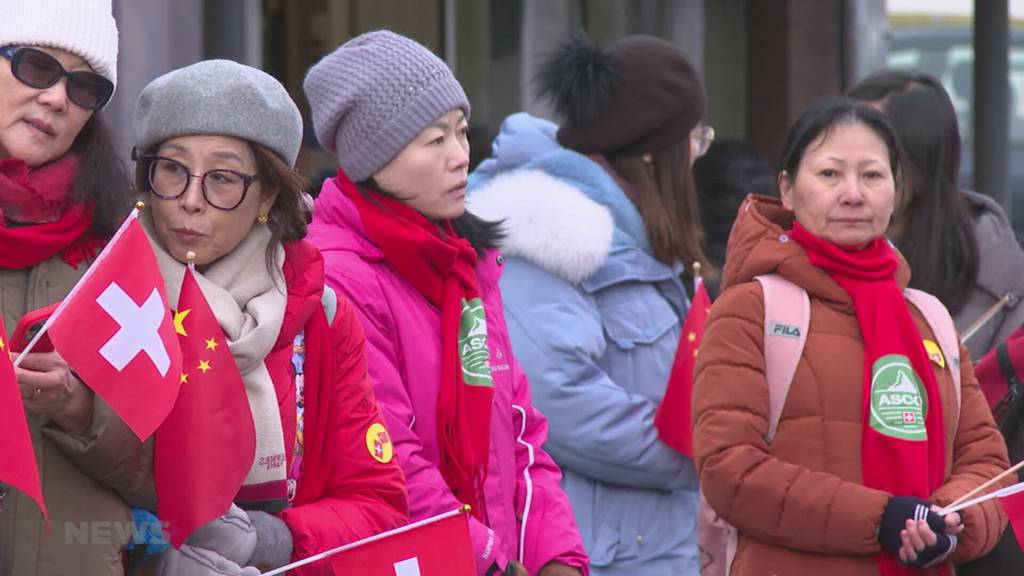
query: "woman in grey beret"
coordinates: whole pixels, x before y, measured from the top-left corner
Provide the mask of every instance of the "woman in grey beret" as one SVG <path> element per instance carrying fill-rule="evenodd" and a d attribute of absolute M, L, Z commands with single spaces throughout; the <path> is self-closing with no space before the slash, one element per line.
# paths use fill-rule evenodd
<path fill-rule="evenodd" d="M 366 374 L 363 335 L 351 304 L 324 286 L 323 260 L 318 250 L 303 240 L 309 215 L 303 195 L 309 184 L 293 168 L 301 144 L 302 122 L 298 109 L 278 80 L 257 69 L 226 60 L 208 60 L 174 71 L 154 80 L 141 92 L 135 109 L 136 187 L 146 194 L 148 207 L 140 218 L 157 257 L 172 307 L 176 308 L 185 267 L 193 263 L 197 282 L 219 323 L 243 381 L 255 429 L 255 458 L 227 513 L 192 533 L 184 545 L 143 562 L 165 576 L 254 574 L 402 525 L 406 520 L 405 483 Z M 301 574 L 331 574 L 328 562 L 317 562 L 297 571 Z M 155 452 L 181 449 L 173 443 L 164 446 L 158 429 Z M 210 486 L 224 479 L 209 478 Z"/>
<path fill-rule="evenodd" d="M 132 198 L 129 179 L 113 145 L 102 111 L 115 89 L 118 33 L 109 0 L 3 0 L 0 4 L 0 309 L 6 330 L 13 331 L 26 314 L 62 299 L 72 288 L 130 209 Z M 119 533 L 97 538 L 83 536 L 91 527 L 128 524 L 129 510 L 112 485 L 119 469 L 94 448 L 121 424 L 70 371 L 59 355 L 37 346 L 17 369 L 17 380 L 37 461 L 43 497 L 49 513 L 49 527 L 32 499 L 0 480 L 0 574 L 48 576 L 79 574 L 118 576 L 123 573 L 119 552 L 128 538 Z M 90 475 L 92 467 L 111 472 L 102 476 Z M 10 334 L 0 330 L 0 343 L 7 343 Z M 21 349 L 23 342 L 14 342 L 13 349 Z"/>
<path fill-rule="evenodd" d="M 466 211 L 469 100 L 445 63 L 416 41 L 384 30 L 358 36 L 325 57 L 311 69 L 304 83 L 319 141 L 339 157 L 338 177 L 326 180 L 316 204 L 309 239 L 324 251 L 328 283 L 349 297 L 360 311 L 369 346 L 369 369 L 409 485 L 410 515 L 416 521 L 467 504 L 472 506 L 471 532 L 478 573 L 553 576 L 578 576 L 586 572 L 588 562 L 568 500 L 560 485 L 560 469 L 543 449 L 548 421 L 532 406 L 529 383 L 511 351 L 498 282 L 504 260 L 495 250 L 500 226 Z"/>

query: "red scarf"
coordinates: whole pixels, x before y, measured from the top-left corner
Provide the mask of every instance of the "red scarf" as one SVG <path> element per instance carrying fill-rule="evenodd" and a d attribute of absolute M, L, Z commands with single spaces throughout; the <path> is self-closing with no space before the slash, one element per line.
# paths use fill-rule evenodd
<path fill-rule="evenodd" d="M 23 161 L 16 159 L 0 159 L 0 215 L 4 216 L 0 221 L 0 269 L 22 269 L 29 268 L 60 253 L 66 263 L 76 269 L 82 261 L 94 258 L 104 243 L 103 239 L 90 232 L 95 207 L 90 203 L 70 203 L 79 160 L 70 154 L 61 159 L 36 169 L 30 169 Z M 8 226 L 9 222 L 25 223 L 29 225 Z"/>
<path fill-rule="evenodd" d="M 491 407 L 494 391 L 490 372 L 485 317 L 476 277 L 477 255 L 470 243 L 459 237 L 449 222 L 443 222 L 440 227 L 400 201 L 378 194 L 368 199 L 340 169 L 336 180 L 340 189 L 357 207 L 368 236 L 382 249 L 385 259 L 441 313 L 441 369 L 438 405 L 438 430 L 441 474 L 458 499 L 471 506 L 474 515 L 483 519 L 483 483 L 486 476 L 490 445 Z"/>
<path fill-rule="evenodd" d="M 790 236 L 806 250 L 811 264 L 826 271 L 851 297 L 864 343 L 863 427 L 861 458 L 865 486 L 902 496 L 915 496 L 927 500 L 943 482 L 945 473 L 945 441 L 941 399 L 937 382 L 919 333 L 895 277 L 898 264 L 896 253 L 885 238 L 876 238 L 861 250 L 846 250 L 811 234 L 795 221 Z M 877 557 L 881 574 L 885 576 L 912 574 L 894 555 L 882 553 Z"/>

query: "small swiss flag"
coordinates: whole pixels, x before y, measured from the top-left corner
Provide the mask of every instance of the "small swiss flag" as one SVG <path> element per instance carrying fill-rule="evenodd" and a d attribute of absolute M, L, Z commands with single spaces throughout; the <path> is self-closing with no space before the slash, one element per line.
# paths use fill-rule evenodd
<path fill-rule="evenodd" d="M 172 322 L 163 279 L 148 240 L 133 212 L 88 271 L 49 319 L 49 334 L 55 348 L 86 385 L 103 398 L 141 440 L 147 439 L 167 416 L 175 401 L 182 372 L 182 355 Z"/>
<path fill-rule="evenodd" d="M 329 558 L 335 576 L 350 576 L 356 574 L 363 576 L 476 576 L 476 571 L 469 531 L 468 514 L 461 511 L 453 511 L 352 544 L 348 549 Z"/>
<path fill-rule="evenodd" d="M 0 315 L 0 481 L 10 485 L 30 496 L 37 504 L 45 518 L 47 514 L 42 494 L 34 450 L 24 411 L 24 407 L 10 357 L 10 352 L 6 339 L 6 328 Z"/>
<path fill-rule="evenodd" d="M 693 373 L 709 312 L 711 301 L 702 279 L 698 277 L 695 281 L 694 295 L 682 329 L 675 357 L 664 396 L 656 412 L 655 423 L 659 438 L 666 444 L 677 451 L 689 457 L 693 458 L 691 413 L 692 405 Z"/>

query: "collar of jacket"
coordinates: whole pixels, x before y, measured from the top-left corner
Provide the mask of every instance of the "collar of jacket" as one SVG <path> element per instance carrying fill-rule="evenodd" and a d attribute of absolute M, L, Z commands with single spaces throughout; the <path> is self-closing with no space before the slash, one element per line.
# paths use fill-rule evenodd
<path fill-rule="evenodd" d="M 520 168 L 495 175 L 474 175 L 468 208 L 481 219 L 504 220 L 506 235 L 501 248 L 507 256 L 522 258 L 589 291 L 626 281 L 658 281 L 671 278 L 676 271 L 653 259 L 640 213 L 611 176 L 599 165 L 587 157 L 566 149 L 557 149 Z"/>
<path fill-rule="evenodd" d="M 334 177 L 324 180 L 321 191 L 314 204 L 313 219 L 308 228 L 307 240 L 322 250 L 336 250 L 353 252 L 365 260 L 376 261 L 384 260 L 383 251 L 369 238 L 355 204 L 342 193 Z"/>
<path fill-rule="evenodd" d="M 979 288 L 986 291 L 994 298 L 998 299 L 1011 292 L 1018 297 L 1010 306 L 1016 305 L 1024 294 L 1024 280 L 1019 273 L 1024 267 L 1024 254 L 1009 221 L 1001 207 L 991 198 L 975 192 L 963 191 L 973 212 L 974 229 L 980 254 L 979 271 L 976 283 Z"/>

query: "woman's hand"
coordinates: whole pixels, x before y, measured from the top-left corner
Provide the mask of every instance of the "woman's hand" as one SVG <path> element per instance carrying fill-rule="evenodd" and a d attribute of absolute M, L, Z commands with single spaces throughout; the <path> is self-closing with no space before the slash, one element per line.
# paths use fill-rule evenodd
<path fill-rule="evenodd" d="M 565 565 L 552 562 L 547 564 L 540 569 L 538 576 L 582 576 L 582 572 L 580 570 Z"/>
<path fill-rule="evenodd" d="M 925 520 L 907 520 L 905 529 L 900 534 L 902 545 L 898 554 L 900 561 L 906 564 L 911 564 L 917 561 L 924 551 L 936 545 L 940 538 L 929 526 Z M 948 536 L 958 536 L 964 529 L 960 515 L 956 513 L 946 514 L 943 519 L 945 524 L 944 534 Z M 939 512 L 940 508 L 932 505 L 932 511 Z M 948 550 L 944 550 L 936 559 L 953 549 Z"/>
<path fill-rule="evenodd" d="M 72 434 L 83 434 L 92 421 L 94 398 L 93 392 L 77 378 L 57 352 L 31 353 L 26 355 L 21 365 L 15 369 L 21 395 L 28 413 L 49 417 L 61 429 Z"/>

